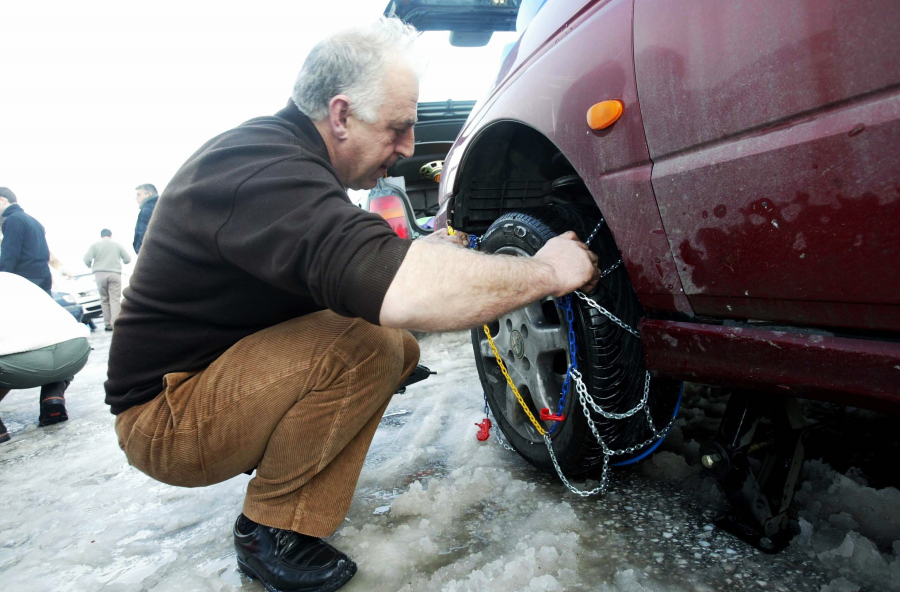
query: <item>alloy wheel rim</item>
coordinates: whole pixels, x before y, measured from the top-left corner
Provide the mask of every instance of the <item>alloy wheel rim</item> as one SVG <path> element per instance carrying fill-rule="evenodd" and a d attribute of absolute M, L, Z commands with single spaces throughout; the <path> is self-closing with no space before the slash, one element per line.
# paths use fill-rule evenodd
<path fill-rule="evenodd" d="M 555 414 L 569 363 L 568 332 L 564 316 L 556 305 L 554 297 L 548 297 L 504 315 L 498 319 L 499 328 L 492 337 L 510 376 L 532 413 L 537 418 L 541 408 L 548 408 Z M 504 388 L 504 401 L 494 401 L 499 404 L 499 411 L 517 434 L 530 442 L 542 442 L 542 437 L 534 427 L 521 407 L 508 384 Z M 496 362 L 488 340 L 482 333 L 479 342 L 481 355 L 486 366 L 494 372 L 493 377 L 505 383 Z M 504 246 L 494 253 L 518 256 L 529 256 L 524 250 L 513 246 Z M 545 429 L 549 430 L 554 422 L 541 422 Z"/>

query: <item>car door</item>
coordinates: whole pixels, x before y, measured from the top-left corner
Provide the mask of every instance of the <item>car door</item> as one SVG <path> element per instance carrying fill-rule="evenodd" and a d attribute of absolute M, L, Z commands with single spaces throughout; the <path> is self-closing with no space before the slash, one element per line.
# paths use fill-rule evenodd
<path fill-rule="evenodd" d="M 900 2 L 893 0 L 757 0 L 749 3 L 712 0 L 635 0 L 635 70 L 641 111 L 653 166 L 652 185 L 685 292 L 697 314 L 808 324 L 900 330 L 900 275 L 896 271 L 900 242 L 900 46 L 895 40 L 900 27 Z"/>

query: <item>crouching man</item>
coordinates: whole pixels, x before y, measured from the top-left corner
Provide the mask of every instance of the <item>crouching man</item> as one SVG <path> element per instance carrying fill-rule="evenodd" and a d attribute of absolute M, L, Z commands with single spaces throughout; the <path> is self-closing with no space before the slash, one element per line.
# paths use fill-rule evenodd
<path fill-rule="evenodd" d="M 0 272 L 0 292 L 2 299 L 0 310 L 0 401 L 13 389 L 41 388 L 39 423 L 41 427 L 68 420 L 65 404 L 65 392 L 75 374 L 85 366 L 91 350 L 87 337 L 88 329 L 79 323 L 46 292 L 31 281 L 12 273 Z M 10 441 L 10 434 L 0 420 L 0 442 Z"/>
<path fill-rule="evenodd" d="M 533 259 L 486 255 L 461 248 L 467 237 L 439 235 L 413 242 L 399 238 L 382 218 L 352 205 L 344 188 L 369 189 L 397 159 L 412 156 L 419 84 L 413 46 L 417 32 L 396 20 L 384 19 L 372 25 L 339 32 L 317 44 L 299 72 L 291 100 L 277 115 L 253 119 L 208 141 L 180 169 L 161 196 L 113 334 L 106 391 L 121 446 L 132 465 L 162 482 L 187 487 L 211 485 L 256 468 L 233 531 L 239 567 L 273 591 L 337 590 L 353 576 L 357 567 L 346 555 L 320 539 L 333 533 L 346 516 L 370 442 L 393 392 L 414 369 L 419 355 L 417 343 L 405 329 L 444 331 L 471 327 L 548 295 L 563 295 L 597 280 L 596 258 L 570 233 L 551 240 Z"/>

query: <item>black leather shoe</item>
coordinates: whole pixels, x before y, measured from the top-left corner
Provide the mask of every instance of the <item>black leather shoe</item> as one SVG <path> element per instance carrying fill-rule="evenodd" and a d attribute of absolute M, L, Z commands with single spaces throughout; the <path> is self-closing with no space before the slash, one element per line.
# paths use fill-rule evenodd
<path fill-rule="evenodd" d="M 234 525 L 234 536 L 238 567 L 251 578 L 260 580 L 269 592 L 332 592 L 339 589 L 351 579 L 357 570 L 357 565 L 344 554 L 320 539 L 291 531 L 273 528 L 255 523 L 241 514 Z"/>
<path fill-rule="evenodd" d="M 68 418 L 65 406 L 65 402 L 63 397 L 51 397 L 41 401 L 40 404 L 39 427 L 43 427 L 62 422 L 67 421 Z"/>
<path fill-rule="evenodd" d="M 2 443 L 11 440 L 7 429 L 0 419 L 0 443 Z"/>

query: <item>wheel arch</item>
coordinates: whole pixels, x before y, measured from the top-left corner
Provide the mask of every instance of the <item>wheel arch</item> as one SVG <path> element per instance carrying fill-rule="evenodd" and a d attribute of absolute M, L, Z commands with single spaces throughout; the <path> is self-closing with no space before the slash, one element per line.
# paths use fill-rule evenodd
<path fill-rule="evenodd" d="M 688 317 L 693 316 L 678 277 L 650 182 L 652 163 L 648 160 L 614 171 L 596 173 L 586 169 L 585 158 L 567 151 L 568 135 L 561 133 L 556 141 L 536 127 L 520 120 L 505 118 L 483 124 L 465 146 L 454 184 L 455 194 L 448 205 L 447 218 L 453 227 L 480 236 L 502 214 L 512 210 L 554 203 L 588 205 L 596 208 L 610 229 L 636 293 L 646 309 Z M 553 187 L 553 181 L 574 174 L 578 179 L 561 190 Z"/>
<path fill-rule="evenodd" d="M 453 204 L 449 216 L 452 225 L 470 233 L 481 235 L 501 215 L 517 209 L 552 203 L 567 203 L 593 206 L 600 211 L 600 207 L 585 185 L 584 181 L 559 146 L 536 128 L 520 120 L 502 119 L 485 125 L 467 146 L 459 167 Z M 553 187 L 553 181 L 561 177 L 576 175 L 578 179 L 567 188 Z"/>

